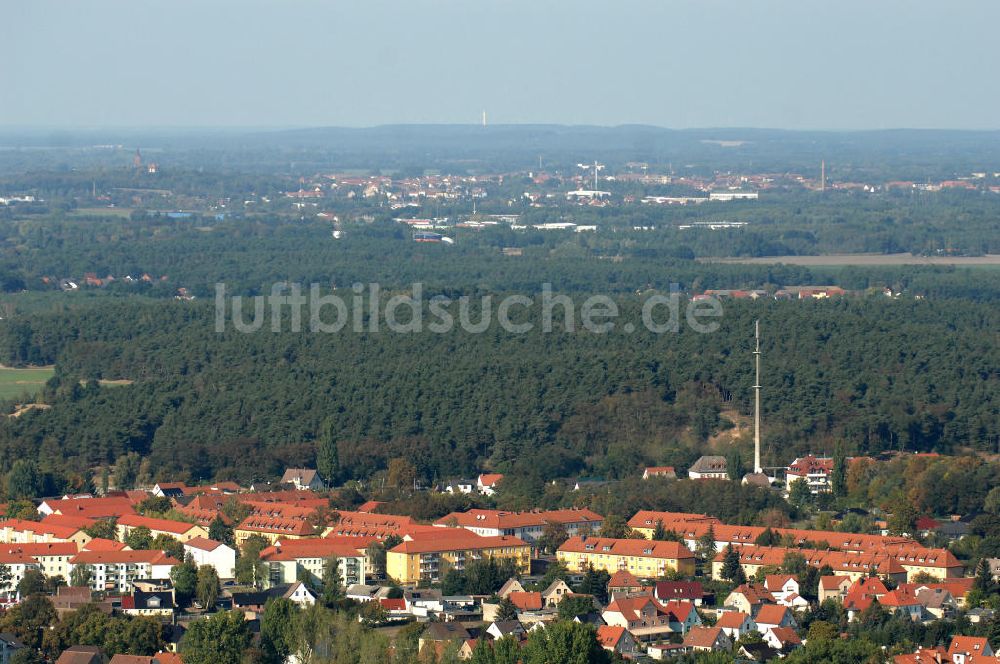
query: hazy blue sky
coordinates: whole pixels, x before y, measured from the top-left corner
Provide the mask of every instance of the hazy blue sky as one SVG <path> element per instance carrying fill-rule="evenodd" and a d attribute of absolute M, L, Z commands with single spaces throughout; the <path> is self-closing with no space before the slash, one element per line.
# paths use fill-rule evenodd
<path fill-rule="evenodd" d="M 671 127 L 748 126 L 795 128 L 1000 128 L 999 2 L 995 0 L 619 0 L 591 1 L 489 0 L 2 0 L 0 30 L 0 125 L 120 126 L 327 125 L 362 126 L 390 123 L 476 123 L 485 107 L 492 123 L 643 123 Z"/>

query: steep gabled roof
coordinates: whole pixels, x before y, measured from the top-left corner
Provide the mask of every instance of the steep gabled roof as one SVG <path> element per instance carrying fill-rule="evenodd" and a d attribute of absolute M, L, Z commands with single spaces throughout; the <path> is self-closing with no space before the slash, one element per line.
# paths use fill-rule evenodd
<path fill-rule="evenodd" d="M 707 627 L 699 626 L 691 628 L 685 636 L 683 642 L 684 646 L 696 648 L 713 648 L 720 637 L 723 629 L 717 626 L 713 627 Z"/>
<path fill-rule="evenodd" d="M 725 611 L 719 615 L 716 626 L 723 628 L 734 629 L 740 629 L 750 617 L 747 613 L 736 611 Z"/>
<path fill-rule="evenodd" d="M 597 628 L 597 639 L 599 643 L 603 648 L 610 649 L 615 649 L 627 631 L 624 627 L 603 625 Z"/>
<path fill-rule="evenodd" d="M 774 604 L 764 604 L 760 606 L 754 619 L 758 625 L 779 625 L 787 617 L 789 610 L 787 607 Z"/>

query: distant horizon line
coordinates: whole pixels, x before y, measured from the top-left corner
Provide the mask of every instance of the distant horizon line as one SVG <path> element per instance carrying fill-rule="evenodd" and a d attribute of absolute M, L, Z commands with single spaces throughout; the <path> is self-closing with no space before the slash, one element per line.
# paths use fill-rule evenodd
<path fill-rule="evenodd" d="M 140 132 L 161 131 L 174 133 L 195 132 L 235 133 L 258 132 L 278 132 L 324 130 L 366 131 L 383 129 L 406 128 L 460 128 L 487 131 L 491 129 L 546 128 L 617 130 L 622 129 L 645 129 L 680 133 L 687 132 L 737 131 L 766 132 L 843 134 L 860 133 L 903 132 L 992 133 L 1000 133 L 1000 127 L 989 128 L 909 127 L 827 128 L 790 128 L 770 126 L 719 126 L 673 127 L 643 123 L 598 124 L 592 123 L 519 122 L 482 125 L 474 122 L 398 122 L 369 125 L 304 124 L 224 125 L 60 125 L 0 124 L 0 132 L 17 133 L 58 132 Z"/>

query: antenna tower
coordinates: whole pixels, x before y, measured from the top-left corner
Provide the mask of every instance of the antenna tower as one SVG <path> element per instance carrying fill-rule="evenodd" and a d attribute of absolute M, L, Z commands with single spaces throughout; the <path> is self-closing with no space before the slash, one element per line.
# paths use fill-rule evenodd
<path fill-rule="evenodd" d="M 760 373 L 760 343 L 759 320 L 755 320 L 755 349 L 753 353 L 755 360 L 755 383 L 753 386 L 755 394 L 754 437 L 754 473 L 762 473 L 760 439 L 760 392 L 761 388 Z"/>

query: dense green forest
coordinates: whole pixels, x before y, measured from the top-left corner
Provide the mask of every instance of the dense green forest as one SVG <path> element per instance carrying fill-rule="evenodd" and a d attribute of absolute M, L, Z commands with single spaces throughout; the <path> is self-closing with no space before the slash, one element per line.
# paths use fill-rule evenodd
<path fill-rule="evenodd" d="M 560 292 L 633 293 L 646 289 L 668 290 L 672 284 L 685 291 L 738 288 L 777 288 L 791 285 L 834 284 L 853 290 L 888 287 L 920 295 L 988 301 L 1000 297 L 1000 270 L 987 267 L 973 270 L 942 266 L 819 268 L 779 265 L 704 264 L 692 260 L 694 252 L 668 231 L 652 233 L 609 230 L 595 234 L 497 229 L 478 231 L 459 230 L 454 245 L 412 243 L 409 230 L 389 220 L 345 226 L 343 239 L 333 240 L 330 223 L 266 218 L 216 220 L 194 219 L 179 220 L 158 216 L 138 219 L 86 219 L 24 220 L 0 225 L 0 286 L 7 291 L 57 289 L 59 278 L 81 279 L 86 272 L 118 279 L 101 290 L 112 294 L 172 297 L 181 286 L 200 297 L 211 297 L 216 283 L 224 281 L 230 294 L 266 294 L 274 282 L 322 283 L 346 287 L 354 283 L 378 282 L 388 289 L 408 288 L 415 282 L 423 283 L 426 291 L 446 294 L 511 291 L 534 292 L 547 282 Z M 152 275 L 152 282 L 125 283 L 123 276 Z M 502 256 L 501 247 L 522 247 L 523 256 Z M 729 237 L 738 243 L 758 235 Z"/>
<path fill-rule="evenodd" d="M 717 333 L 699 334 L 682 325 L 678 333 L 560 331 L 510 334 L 494 323 L 486 333 L 356 333 L 348 327 L 337 334 L 316 333 L 215 331 L 213 306 L 197 302 L 136 302 L 106 299 L 91 306 L 23 315 L 0 328 L 5 363 L 56 361 L 57 373 L 43 395 L 53 408 L 8 419 L 0 428 L 0 459 L 37 458 L 54 472 L 83 472 L 132 450 L 151 457 L 157 474 L 189 473 L 195 479 L 222 476 L 250 479 L 274 475 L 282 466 L 314 463 L 314 440 L 324 421 L 331 421 L 338 441 L 342 480 L 368 477 L 396 457 L 410 458 L 425 481 L 493 467 L 544 479 L 580 474 L 614 477 L 634 475 L 643 464 L 669 462 L 684 465 L 703 452 L 710 437 L 750 410 L 752 320 L 761 318 L 764 331 L 764 411 L 767 460 L 783 464 L 800 452 L 830 450 L 841 440 L 853 451 L 997 449 L 1000 441 L 997 412 L 1000 365 L 996 336 L 1000 313 L 995 307 L 959 301 L 856 299 L 822 302 L 727 302 Z M 636 298 L 621 298 L 622 319 L 639 320 Z M 128 387 L 99 387 L 96 378 L 133 380 Z"/>

